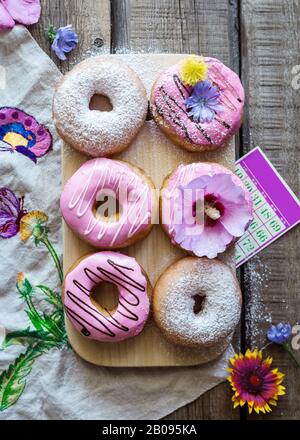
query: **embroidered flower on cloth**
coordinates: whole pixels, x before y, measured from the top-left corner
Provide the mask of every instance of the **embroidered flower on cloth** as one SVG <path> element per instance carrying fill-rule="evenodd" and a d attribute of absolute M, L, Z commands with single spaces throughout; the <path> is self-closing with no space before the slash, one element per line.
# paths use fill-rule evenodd
<path fill-rule="evenodd" d="M 0 30 L 5 30 L 10 29 L 14 27 L 16 23 L 24 24 L 25 25 L 29 25 L 37 23 L 40 17 L 41 9 L 40 0 L 0 0 Z"/>
<path fill-rule="evenodd" d="M 175 242 L 179 244 L 185 249 L 192 252 L 199 257 L 206 256 L 209 258 L 215 258 L 217 254 L 225 251 L 227 245 L 234 241 L 236 237 L 242 236 L 252 219 L 252 210 L 245 198 L 245 192 L 242 187 L 233 182 L 230 174 L 224 173 L 220 173 L 211 176 L 207 175 L 197 178 L 192 181 L 186 186 L 180 188 L 181 193 L 175 198 L 174 212 L 181 212 L 182 216 L 179 220 L 175 222 L 173 235 Z M 203 212 L 198 215 L 196 207 L 198 203 L 199 191 L 202 191 L 202 196 Z M 202 222 L 202 229 L 198 227 Z"/>
<path fill-rule="evenodd" d="M 234 392 L 232 399 L 234 408 L 240 406 L 244 406 L 247 402 L 249 414 L 254 410 L 257 413 L 261 412 L 268 413 L 272 411 L 270 405 L 277 406 L 278 396 L 285 394 L 285 387 L 281 385 L 283 380 L 284 375 L 276 369 L 271 368 L 272 362 L 272 358 L 269 357 L 265 359 L 262 358 L 262 352 L 257 350 L 252 351 L 248 349 L 245 355 L 241 354 L 236 354 L 230 361 L 231 365 L 228 371 L 231 374 L 227 378 Z"/>
<path fill-rule="evenodd" d="M 223 110 L 223 106 L 220 103 L 220 94 L 215 86 L 209 80 L 205 80 L 197 83 L 194 88 L 190 97 L 185 100 L 185 104 L 187 109 L 189 110 L 188 114 L 195 122 L 208 123 L 214 119 L 216 112 Z"/>
<path fill-rule="evenodd" d="M 67 26 L 58 28 L 57 30 L 52 26 L 49 27 L 48 32 L 48 36 L 52 44 L 51 48 L 55 53 L 60 60 L 65 61 L 66 59 L 65 53 L 69 53 L 77 46 L 78 42 L 78 36 L 75 31 L 72 30 L 72 24 Z"/>
<path fill-rule="evenodd" d="M 9 188 L 2 187 L 0 190 L 0 237 L 4 239 L 10 238 L 16 235 L 19 231 L 20 225 L 20 221 L 24 214 L 25 214 L 25 210 L 23 208 L 23 198 L 17 198 L 15 194 Z"/>
<path fill-rule="evenodd" d="M 34 117 L 15 107 L 2 107 L 0 110 L 0 152 L 6 152 L 13 153 L 17 152 L 29 158 L 35 163 L 37 162 L 37 158 L 44 156 L 52 147 L 52 137 L 47 127 L 39 123 Z"/>
<path fill-rule="evenodd" d="M 22 241 L 25 242 L 33 235 L 35 238 L 39 238 L 43 233 L 44 235 L 45 228 L 43 224 L 48 221 L 48 216 L 44 213 L 40 211 L 35 210 L 30 212 L 22 217 L 20 224 L 20 236 Z"/>

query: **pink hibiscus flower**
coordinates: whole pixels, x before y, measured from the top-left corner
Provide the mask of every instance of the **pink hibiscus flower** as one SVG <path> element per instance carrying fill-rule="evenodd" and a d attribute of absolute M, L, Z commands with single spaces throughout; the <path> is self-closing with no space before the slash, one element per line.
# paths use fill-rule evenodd
<path fill-rule="evenodd" d="M 175 242 L 185 249 L 192 252 L 199 257 L 206 256 L 209 258 L 214 258 L 220 253 L 225 251 L 228 245 L 232 243 L 246 231 L 252 219 L 252 206 L 251 197 L 242 186 L 236 184 L 232 179 L 231 175 L 226 173 L 221 173 L 210 176 L 204 175 L 195 179 L 186 186 L 179 188 L 183 195 L 178 194 L 178 198 L 175 199 L 175 212 L 182 213 L 181 221 L 174 225 L 173 238 Z M 200 205 L 203 204 L 202 209 L 197 210 L 197 204 L 199 197 L 196 192 L 203 192 L 200 195 Z"/>
<path fill-rule="evenodd" d="M 38 22 L 41 12 L 40 0 L 0 0 L 0 30 L 5 30 L 10 29 L 14 27 L 16 23 L 27 25 L 33 24 Z"/>

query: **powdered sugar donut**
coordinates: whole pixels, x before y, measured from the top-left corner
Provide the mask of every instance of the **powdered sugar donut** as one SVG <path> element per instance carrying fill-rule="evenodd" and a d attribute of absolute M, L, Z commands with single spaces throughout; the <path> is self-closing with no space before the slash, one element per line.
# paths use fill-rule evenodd
<path fill-rule="evenodd" d="M 82 335 L 95 340 L 105 342 L 117 342 L 138 335 L 144 327 L 149 314 L 150 304 L 148 296 L 151 292 L 151 287 L 141 268 L 135 259 L 119 253 L 107 251 L 91 254 L 77 261 L 65 277 L 62 297 L 66 314 L 74 326 Z M 105 281 L 116 286 L 119 292 L 119 301 L 116 310 L 108 310 L 93 302 L 91 295 L 97 286 Z"/>
<path fill-rule="evenodd" d="M 160 210 L 162 227 L 171 239 L 172 243 L 197 256 L 206 256 L 214 259 L 219 253 L 224 252 L 229 245 L 235 242 L 237 238 L 243 235 L 252 220 L 252 200 L 250 194 L 240 179 L 228 169 L 216 163 L 198 163 L 182 164 L 169 176 L 164 181 L 160 195 Z"/>
<path fill-rule="evenodd" d="M 186 257 L 171 265 L 160 277 L 153 291 L 153 308 L 154 318 L 158 326 L 167 338 L 177 344 L 198 348 L 219 346 L 225 349 L 240 319 L 242 296 L 236 277 L 227 265 L 218 260 L 210 260 L 206 258 Z"/>
<path fill-rule="evenodd" d="M 53 109 L 54 123 L 59 134 L 66 142 L 76 149 L 86 154 L 94 157 L 107 156 L 124 150 L 133 139 L 142 125 L 146 117 L 148 106 L 146 90 L 135 72 L 124 63 L 118 60 L 99 57 L 92 57 L 82 62 L 65 75 L 58 85 L 54 96 Z M 112 107 L 111 111 L 90 110 L 89 106 L 91 99 L 95 95 L 105 96 L 110 100 Z"/>
<path fill-rule="evenodd" d="M 234 135 L 241 125 L 244 102 L 244 91 L 239 78 L 234 72 L 217 59 L 211 58 L 193 57 L 193 59 L 188 58 L 169 68 L 160 75 L 153 86 L 151 97 L 151 110 L 154 118 L 160 128 L 176 143 L 190 151 L 200 151 L 211 150 L 225 145 L 228 140 Z M 197 82 L 197 69 L 201 71 Z M 193 85 L 187 84 L 189 77 Z M 187 69 L 188 75 L 184 74 L 183 69 Z M 198 66 L 197 62 L 204 64 Z"/>
<path fill-rule="evenodd" d="M 153 182 L 139 169 L 128 163 L 104 158 L 98 158 L 85 162 L 68 181 L 63 190 L 60 201 L 61 212 L 68 226 L 85 241 L 95 247 L 109 249 L 123 248 L 145 237 L 150 231 L 152 227 L 151 218 L 156 215 L 157 203 Z"/>

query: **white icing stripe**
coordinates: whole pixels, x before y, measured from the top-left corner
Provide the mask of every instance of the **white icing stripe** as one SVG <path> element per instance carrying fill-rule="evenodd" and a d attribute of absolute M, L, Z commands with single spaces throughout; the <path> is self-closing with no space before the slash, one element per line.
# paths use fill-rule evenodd
<path fill-rule="evenodd" d="M 69 209 L 73 209 L 79 202 L 80 199 L 84 197 L 89 187 L 89 185 L 91 181 L 95 171 L 96 165 L 97 167 L 97 161 L 96 159 L 91 173 L 90 174 L 85 187 L 80 188 L 81 190 L 81 191 L 78 197 L 74 202 L 74 198 L 75 198 L 77 192 L 77 188 L 76 188 L 70 201 L 68 204 Z"/>
<path fill-rule="evenodd" d="M 64 190 L 61 197 L 61 207 L 64 218 L 68 225 L 79 235 L 92 245 L 102 247 L 120 247 L 127 242 L 128 238 L 137 235 L 140 231 L 147 230 L 151 217 L 151 212 L 153 208 L 151 189 L 144 178 L 136 173 L 127 164 L 107 159 L 95 159 L 87 162 L 71 177 Z M 120 215 L 118 219 L 102 219 L 95 214 L 96 201 L 103 195 L 111 194 L 120 204 Z"/>

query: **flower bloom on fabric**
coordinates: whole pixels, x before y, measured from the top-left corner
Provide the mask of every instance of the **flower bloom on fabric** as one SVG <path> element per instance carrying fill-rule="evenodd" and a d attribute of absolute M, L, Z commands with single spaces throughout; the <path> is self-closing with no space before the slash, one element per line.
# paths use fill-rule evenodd
<path fill-rule="evenodd" d="M 185 100 L 185 104 L 187 109 L 189 110 L 188 114 L 195 122 L 208 123 L 212 121 L 218 111 L 222 111 L 223 107 L 220 103 L 220 94 L 218 90 L 209 80 L 198 82 L 195 86 L 190 97 Z"/>
<path fill-rule="evenodd" d="M 38 158 L 42 157 L 52 149 L 52 135 L 46 126 L 38 122 L 34 117 L 20 109 L 15 107 L 0 107 L 0 152 L 9 153 L 20 153 L 36 163 Z"/>
<path fill-rule="evenodd" d="M 19 231 L 19 227 L 21 219 L 24 216 L 25 212 L 23 208 L 23 198 L 17 198 L 15 194 L 9 189 L 4 187 L 0 189 L 0 237 L 6 239 L 10 238 L 16 235 Z"/>
<path fill-rule="evenodd" d="M 252 210 L 245 198 L 245 193 L 242 187 L 235 184 L 232 180 L 230 174 L 222 173 L 211 175 L 205 175 L 195 179 L 185 186 L 180 188 L 180 192 L 175 199 L 174 211 L 182 213 L 180 218 L 174 223 L 174 238 L 177 243 L 187 250 L 191 251 L 199 257 L 204 256 L 211 258 L 215 258 L 217 254 L 225 251 L 226 247 L 238 237 L 242 236 L 252 219 Z M 199 204 L 199 192 L 202 192 L 201 199 Z M 198 208 L 202 202 L 203 210 Z M 201 225 L 202 229 L 198 227 Z"/>
<path fill-rule="evenodd" d="M 16 283 L 18 290 L 22 291 L 24 287 L 25 279 L 26 279 L 25 276 L 24 272 L 19 272 L 17 276 Z"/>
<path fill-rule="evenodd" d="M 48 216 L 44 213 L 40 211 L 35 210 L 30 212 L 22 217 L 20 224 L 20 231 L 21 241 L 25 242 L 32 236 L 37 239 L 44 233 L 44 228 L 43 224 L 48 221 Z"/>
<path fill-rule="evenodd" d="M 69 53 L 77 46 L 78 42 L 78 37 L 76 33 L 72 29 L 72 24 L 64 27 L 57 29 L 55 37 L 51 47 L 52 49 L 60 60 L 65 61 L 66 59 L 65 53 Z"/>
<path fill-rule="evenodd" d="M 208 68 L 203 58 L 192 56 L 184 59 L 181 68 L 180 77 L 184 84 L 191 86 L 195 86 L 199 82 L 204 80 L 207 78 L 207 74 Z"/>
<path fill-rule="evenodd" d="M 291 334 L 292 329 L 290 324 L 288 323 L 279 323 L 279 324 L 271 326 L 267 333 L 267 337 L 269 341 L 275 343 L 279 344 L 283 344 L 288 341 L 289 338 Z"/>
<path fill-rule="evenodd" d="M 271 370 L 272 358 L 269 357 L 265 359 L 262 358 L 262 352 L 257 350 L 252 351 L 248 349 L 245 355 L 241 354 L 237 354 L 230 359 L 231 367 L 227 369 L 230 374 L 227 378 L 234 392 L 232 399 L 234 408 L 245 405 L 247 402 L 249 413 L 252 413 L 253 409 L 257 413 L 262 412 L 267 413 L 272 411 L 270 405 L 277 406 L 278 396 L 285 394 L 285 387 L 281 385 L 283 380 L 284 374 L 280 373 L 277 368 Z"/>
<path fill-rule="evenodd" d="M 25 25 L 29 25 L 37 23 L 40 17 L 41 9 L 40 0 L 0 0 L 0 30 L 5 30 L 10 29 L 14 27 L 16 23 L 24 24 Z"/>

